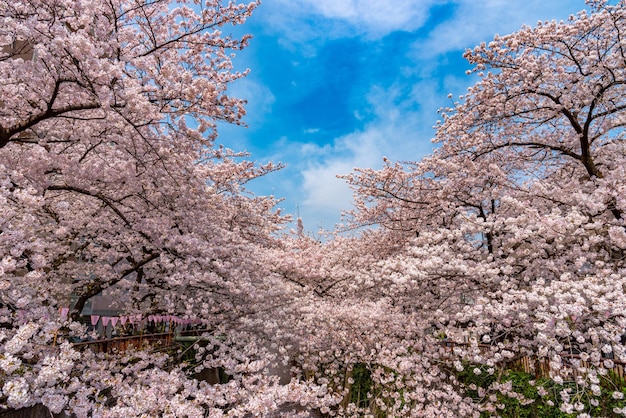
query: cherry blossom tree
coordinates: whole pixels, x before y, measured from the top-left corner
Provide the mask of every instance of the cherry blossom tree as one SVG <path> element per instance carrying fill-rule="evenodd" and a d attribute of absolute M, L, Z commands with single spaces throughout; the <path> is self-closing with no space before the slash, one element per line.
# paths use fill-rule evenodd
<path fill-rule="evenodd" d="M 258 4 L 215 1 L 93 1 L 0 1 L 0 46 L 0 230 L 0 364 L 1 404 L 12 409 L 42 403 L 55 413 L 65 410 L 79 416 L 200 416 L 206 413 L 236 416 L 270 410 L 289 400 L 323 404 L 312 386 L 295 382 L 289 387 L 280 386 L 266 369 L 274 355 L 253 325 L 276 306 L 287 303 L 301 290 L 271 269 L 281 244 L 276 234 L 287 219 L 276 210 L 274 197 L 254 197 L 244 189 L 247 182 L 281 167 L 273 164 L 259 166 L 245 160 L 247 155 L 215 145 L 217 121 L 241 123 L 244 101 L 227 95 L 228 84 L 246 75 L 233 70 L 231 54 L 246 46 L 249 37 L 237 38 L 224 34 L 229 25 L 241 25 Z M 200 352 L 193 367 L 175 356 L 163 357 L 141 352 L 106 356 L 76 351 L 68 341 L 86 334 L 80 313 L 90 299 L 104 293 L 113 299 L 120 314 L 169 314 L 202 322 L 212 345 Z M 222 367 L 233 379 L 225 386 L 211 387 L 188 377 L 205 367 Z M 58 315 L 63 307 L 71 307 L 68 317 Z"/>
<path fill-rule="evenodd" d="M 431 364 L 403 362 L 412 355 L 393 353 L 380 362 L 394 370 L 390 386 L 412 388 L 403 390 L 405 405 L 416 399 L 415 408 L 428 408 L 441 403 L 451 415 L 471 414 L 472 409 L 497 412 L 497 393 L 510 393 L 511 387 L 498 381 L 477 391 L 455 380 L 464 368 L 495 375 L 522 357 L 549 362 L 554 382 L 574 381 L 559 397 L 561 411 L 589 416 L 614 360 L 626 361 L 624 341 L 625 229 L 624 132 L 626 68 L 623 39 L 626 28 L 626 2 L 610 5 L 604 1 L 590 4 L 592 10 L 573 16 L 566 22 L 543 22 L 482 44 L 464 54 L 480 80 L 448 108 L 442 110 L 434 141 L 440 146 L 422 162 L 394 163 L 387 160 L 383 170 L 360 169 L 345 179 L 354 187 L 358 210 L 352 214 L 356 226 L 377 224 L 385 241 L 394 243 L 393 252 L 369 270 L 381 299 L 390 298 L 408 314 L 406 322 L 420 341 L 403 340 L 409 353 L 420 352 L 420 359 L 431 359 Z M 436 399 L 423 396 L 429 386 L 418 378 L 427 370 L 433 371 L 430 383 L 441 389 Z M 451 354 L 433 341 L 433 335 L 458 343 Z M 617 407 L 612 413 L 625 414 Z"/>

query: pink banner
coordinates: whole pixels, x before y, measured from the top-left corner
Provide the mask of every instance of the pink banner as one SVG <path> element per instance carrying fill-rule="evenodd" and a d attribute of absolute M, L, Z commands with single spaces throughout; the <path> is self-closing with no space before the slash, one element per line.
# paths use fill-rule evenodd
<path fill-rule="evenodd" d="M 108 324 L 111 318 L 107 316 L 102 316 L 102 323 L 105 328 Z"/>
<path fill-rule="evenodd" d="M 99 315 L 91 315 L 91 324 L 94 326 L 96 326 L 100 317 Z"/>
<path fill-rule="evenodd" d="M 110 318 L 112 326 L 115 327 L 117 323 L 120 318 L 118 317 L 112 317 Z"/>

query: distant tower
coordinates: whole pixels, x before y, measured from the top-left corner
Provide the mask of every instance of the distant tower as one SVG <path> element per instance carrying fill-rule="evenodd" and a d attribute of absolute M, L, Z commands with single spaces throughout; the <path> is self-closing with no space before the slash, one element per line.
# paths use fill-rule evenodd
<path fill-rule="evenodd" d="M 302 237 L 304 234 L 304 229 L 303 222 L 300 216 L 299 210 L 299 206 L 297 205 L 296 204 L 297 216 L 297 235 L 298 237 Z"/>

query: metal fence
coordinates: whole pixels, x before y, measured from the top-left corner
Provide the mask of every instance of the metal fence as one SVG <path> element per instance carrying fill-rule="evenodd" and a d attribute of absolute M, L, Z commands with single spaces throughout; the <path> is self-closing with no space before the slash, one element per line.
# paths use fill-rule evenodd
<path fill-rule="evenodd" d="M 563 361 L 563 368 L 556 370 L 552 367 L 549 360 L 532 356 L 521 356 L 503 364 L 506 369 L 517 370 L 533 375 L 537 378 L 551 378 L 559 374 L 564 378 L 568 376 L 573 378 L 583 375 L 586 370 L 599 369 L 598 365 L 582 359 L 579 353 L 565 353 L 560 356 Z M 623 386 L 622 388 L 626 388 L 626 363 L 615 359 L 610 355 L 604 355 L 601 359 L 602 367 L 606 370 L 611 372 L 613 377 L 616 382 L 621 382 Z M 449 341 L 442 341 L 441 345 L 449 351 L 451 357 L 453 357 L 454 347 L 469 347 L 470 343 L 460 343 Z M 492 347 L 486 344 L 477 344 L 478 347 L 482 354 L 487 354 Z"/>
<path fill-rule="evenodd" d="M 172 345 L 174 338 L 174 332 L 165 332 L 167 333 L 143 334 L 95 340 L 84 341 L 78 342 L 73 344 L 74 348 L 81 350 L 87 348 L 96 352 L 103 353 L 124 352 L 130 349 L 141 349 L 147 347 L 168 347 Z"/>

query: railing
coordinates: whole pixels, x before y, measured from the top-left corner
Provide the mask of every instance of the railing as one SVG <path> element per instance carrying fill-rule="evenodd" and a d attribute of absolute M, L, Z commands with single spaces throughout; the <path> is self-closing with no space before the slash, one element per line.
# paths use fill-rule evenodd
<path fill-rule="evenodd" d="M 548 359 L 541 359 L 529 356 L 522 356 L 507 363 L 507 367 L 535 375 L 536 378 L 550 378 L 559 373 L 561 370 L 553 370 Z M 564 361 L 564 366 L 571 371 L 570 375 L 574 377 L 583 374 L 579 371 L 579 367 L 585 370 L 596 368 L 591 362 L 582 360 L 579 354 L 573 353 L 565 353 L 560 356 Z M 612 372 L 617 381 L 622 382 L 626 385 L 626 363 L 612 358 L 604 357 L 600 360 L 604 362 L 608 361 L 612 362 L 611 367 L 603 367 Z M 469 343 L 461 343 L 449 341 L 442 341 L 441 344 L 453 353 L 455 347 L 469 347 Z M 477 344 L 482 354 L 487 354 L 491 346 L 487 344 Z"/>
<path fill-rule="evenodd" d="M 196 337 L 200 337 L 202 333 L 209 331 L 205 329 L 193 329 L 175 333 L 173 331 L 158 333 L 135 334 L 133 335 L 77 342 L 73 344 L 74 348 L 81 350 L 87 348 L 95 352 L 102 353 L 124 352 L 130 349 L 140 349 L 148 347 L 157 348 L 166 348 L 172 346 L 177 340 L 192 341 Z"/>
<path fill-rule="evenodd" d="M 533 374 L 538 378 L 548 378 L 558 373 L 558 370 L 554 370 L 551 366 L 549 360 L 541 359 L 535 359 L 525 356 L 511 363 L 512 368 L 516 368 L 529 374 Z M 570 375 L 573 377 L 583 374 L 579 369 L 588 370 L 596 368 L 591 362 L 583 361 L 578 354 L 568 354 L 560 356 L 567 361 L 565 366 L 571 371 Z M 615 381 L 626 383 L 626 363 L 618 360 L 606 358 L 602 358 L 602 361 L 609 361 L 612 363 L 610 368 L 605 364 L 604 368 L 611 371 Z"/>
<path fill-rule="evenodd" d="M 147 346 L 154 347 L 168 347 L 172 345 L 174 338 L 173 332 L 165 332 L 167 333 L 143 334 L 95 340 L 85 341 L 74 343 L 73 346 L 78 349 L 83 349 L 88 348 L 93 351 L 101 353 L 124 352 L 132 348 L 136 349 L 140 349 Z"/>

